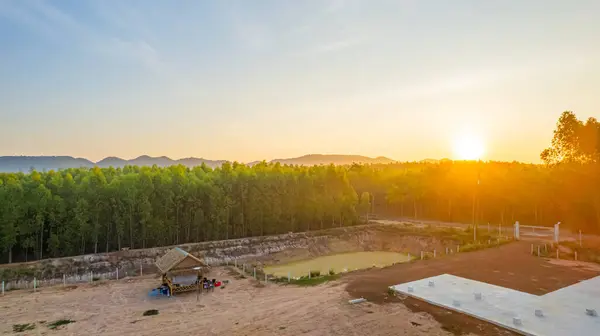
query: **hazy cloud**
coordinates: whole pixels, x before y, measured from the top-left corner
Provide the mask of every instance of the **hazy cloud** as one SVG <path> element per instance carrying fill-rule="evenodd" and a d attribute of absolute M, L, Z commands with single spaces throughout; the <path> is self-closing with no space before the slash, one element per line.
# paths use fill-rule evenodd
<path fill-rule="evenodd" d="M 134 61 L 147 68 L 162 73 L 165 69 L 160 58 L 158 51 L 145 40 L 133 40 L 110 36 L 103 34 L 56 7 L 49 2 L 34 0 L 24 1 L 0 1 L 0 15 L 26 26 L 38 34 L 55 40 L 59 38 L 63 41 L 72 40 L 82 48 L 114 57 Z"/>

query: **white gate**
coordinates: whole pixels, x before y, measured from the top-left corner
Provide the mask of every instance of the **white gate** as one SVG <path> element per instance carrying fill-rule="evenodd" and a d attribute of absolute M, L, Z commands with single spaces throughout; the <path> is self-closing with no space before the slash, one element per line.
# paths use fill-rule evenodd
<path fill-rule="evenodd" d="M 554 242 L 559 243 L 559 228 L 560 222 L 556 223 L 553 227 L 542 226 L 538 226 L 520 225 L 518 221 L 514 225 L 514 239 L 519 240 L 522 238 L 552 239 Z"/>

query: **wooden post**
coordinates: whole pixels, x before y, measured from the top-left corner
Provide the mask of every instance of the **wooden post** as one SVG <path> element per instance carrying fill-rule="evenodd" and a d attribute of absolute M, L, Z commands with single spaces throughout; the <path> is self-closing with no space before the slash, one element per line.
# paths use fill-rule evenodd
<path fill-rule="evenodd" d="M 531 244 L 531 253 L 533 256 L 534 252 L 534 244 Z"/>
<path fill-rule="evenodd" d="M 446 246 L 446 254 L 448 254 L 449 250 L 448 246 L 447 248 Z"/>
<path fill-rule="evenodd" d="M 407 254 L 408 260 L 410 261 L 411 260 L 411 256 L 410 252 L 408 253 Z"/>
<path fill-rule="evenodd" d="M 288 272 L 288 284 L 291 280 L 291 272 Z"/>
<path fill-rule="evenodd" d="M 498 228 L 499 236 L 503 235 L 502 234 L 502 229 L 501 224 L 498 224 Z"/>
<path fill-rule="evenodd" d="M 200 284 L 200 273 L 198 270 L 197 274 L 196 287 L 196 301 L 199 301 Z"/>
<path fill-rule="evenodd" d="M 557 246 L 556 253 L 556 258 L 559 259 L 559 250 Z"/>
<path fill-rule="evenodd" d="M 579 260 L 578 259 L 577 255 L 577 251 L 575 251 L 574 254 L 575 261 Z"/>
<path fill-rule="evenodd" d="M 579 230 L 579 244 L 581 248 L 582 245 L 582 232 L 583 231 Z"/>
<path fill-rule="evenodd" d="M 2 284 L 2 294 L 4 297 L 5 293 L 5 282 L 3 279 Z"/>
<path fill-rule="evenodd" d="M 539 258 L 540 255 L 540 247 L 538 244 L 537 249 L 537 254 Z"/>
<path fill-rule="evenodd" d="M 457 253 L 461 252 L 460 251 L 460 245 L 457 245 Z"/>
<path fill-rule="evenodd" d="M 256 269 L 254 266 L 253 271 L 253 275 L 254 279 L 258 279 L 256 277 Z"/>
<path fill-rule="evenodd" d="M 237 268 L 237 259 L 235 259 L 234 262 L 234 267 Z"/>
<path fill-rule="evenodd" d="M 93 281 L 93 271 L 90 271 L 89 282 L 90 283 L 94 282 Z"/>
<path fill-rule="evenodd" d="M 436 255 L 436 251 L 434 248 L 433 252 L 433 256 L 435 259 Z"/>
<path fill-rule="evenodd" d="M 33 282 L 33 286 L 34 292 L 36 291 L 37 287 L 37 280 L 34 276 Z"/>
<path fill-rule="evenodd" d="M 66 287 L 66 274 L 63 274 L 63 287 Z"/>
<path fill-rule="evenodd" d="M 116 280 L 119 280 L 119 270 L 117 266 L 116 271 Z"/>
<path fill-rule="evenodd" d="M 490 224 L 488 221 L 488 233 L 491 232 Z"/>
<path fill-rule="evenodd" d="M 141 263 L 140 266 L 140 276 L 143 276 L 143 267 Z"/>
<path fill-rule="evenodd" d="M 424 258 L 424 254 L 422 250 L 421 252 L 421 260 L 425 259 Z"/>
<path fill-rule="evenodd" d="M 309 268 L 308 275 L 308 279 L 311 279 L 311 271 Z"/>
<path fill-rule="evenodd" d="M 267 275 L 265 272 L 264 276 L 265 280 L 265 285 L 268 281 Z"/>

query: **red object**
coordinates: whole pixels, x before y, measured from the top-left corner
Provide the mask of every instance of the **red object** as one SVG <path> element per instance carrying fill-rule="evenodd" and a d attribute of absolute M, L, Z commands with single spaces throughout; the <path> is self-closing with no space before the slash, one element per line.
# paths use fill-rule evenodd
<path fill-rule="evenodd" d="M 221 286 L 221 282 L 220 281 L 215 283 L 215 287 L 220 287 Z"/>

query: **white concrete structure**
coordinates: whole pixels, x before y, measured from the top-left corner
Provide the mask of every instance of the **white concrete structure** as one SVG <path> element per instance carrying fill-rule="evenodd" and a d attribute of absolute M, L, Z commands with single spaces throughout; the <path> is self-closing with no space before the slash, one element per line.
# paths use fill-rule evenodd
<path fill-rule="evenodd" d="M 551 238 L 554 242 L 559 243 L 559 229 L 560 221 L 552 227 L 540 226 L 536 226 L 522 225 L 517 221 L 514 225 L 514 239 L 519 240 L 523 236 L 527 236 L 531 237 L 542 238 L 546 237 Z"/>
<path fill-rule="evenodd" d="M 534 295 L 498 286 L 445 274 L 438 276 L 397 285 L 389 287 L 397 292 L 420 299 L 432 304 L 469 315 L 525 335 L 544 336 L 587 335 L 600 335 L 600 318 L 597 313 L 600 309 L 600 276 L 573 285 L 542 296 Z M 428 284 L 433 281 L 434 287 Z"/>

